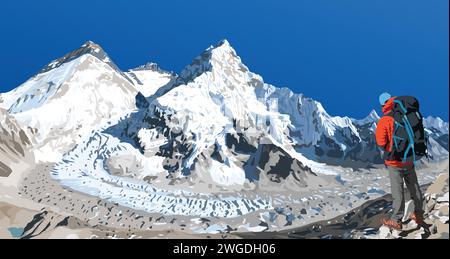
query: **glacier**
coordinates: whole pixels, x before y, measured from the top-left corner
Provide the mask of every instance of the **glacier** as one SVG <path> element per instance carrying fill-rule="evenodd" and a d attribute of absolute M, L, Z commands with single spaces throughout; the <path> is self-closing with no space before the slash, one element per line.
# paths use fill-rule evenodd
<path fill-rule="evenodd" d="M 257 197 L 250 199 L 231 197 L 216 197 L 210 195 L 179 190 L 164 190 L 156 188 L 147 183 L 130 178 L 113 176 L 105 165 L 105 158 L 112 155 L 116 152 L 126 149 L 127 145 L 121 145 L 119 139 L 100 133 L 96 133 L 72 151 L 67 154 L 62 161 L 55 166 L 52 171 L 52 176 L 60 181 L 62 185 L 78 191 L 116 203 L 139 210 L 167 215 L 181 215 L 211 217 L 235 217 L 259 210 L 272 208 L 269 201 Z"/>

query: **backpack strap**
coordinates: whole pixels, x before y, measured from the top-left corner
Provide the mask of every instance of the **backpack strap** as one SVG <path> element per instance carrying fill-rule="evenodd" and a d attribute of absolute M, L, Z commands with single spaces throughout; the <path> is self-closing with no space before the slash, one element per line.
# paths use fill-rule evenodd
<path fill-rule="evenodd" d="M 400 105 L 400 107 L 404 113 L 405 115 L 407 113 L 407 109 L 404 107 L 403 103 L 399 100 L 394 100 L 394 103 L 396 103 Z"/>
<path fill-rule="evenodd" d="M 406 115 L 406 113 L 403 118 L 404 124 L 405 122 L 405 127 L 408 134 L 409 141 L 409 145 L 405 152 L 403 160 L 405 162 L 410 149 L 412 149 L 413 158 L 414 164 L 416 161 L 414 146 L 414 132 L 410 123 Z"/>

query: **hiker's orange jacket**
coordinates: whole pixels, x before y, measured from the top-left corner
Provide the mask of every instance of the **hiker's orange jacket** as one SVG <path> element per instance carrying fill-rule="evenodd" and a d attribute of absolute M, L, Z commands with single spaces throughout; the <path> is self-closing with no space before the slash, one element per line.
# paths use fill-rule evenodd
<path fill-rule="evenodd" d="M 394 118 L 391 116 L 385 116 L 392 110 L 394 103 L 395 97 L 388 100 L 384 106 L 383 105 L 382 111 L 384 115 L 378 122 L 376 130 L 376 141 L 378 146 L 382 148 L 386 153 L 392 151 L 392 147 L 393 145 L 392 141 L 392 137 L 394 129 Z M 400 161 L 392 160 L 385 160 L 385 164 L 388 166 L 397 167 L 405 167 L 409 166 L 414 162 L 408 162 L 404 163 Z"/>

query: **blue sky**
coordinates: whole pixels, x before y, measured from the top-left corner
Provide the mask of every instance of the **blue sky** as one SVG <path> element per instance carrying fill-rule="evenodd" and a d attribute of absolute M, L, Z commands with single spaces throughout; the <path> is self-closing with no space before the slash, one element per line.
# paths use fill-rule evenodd
<path fill-rule="evenodd" d="M 290 87 L 294 92 L 302 93 L 323 103 L 328 112 L 334 115 L 347 115 L 358 118 L 366 116 L 373 108 L 379 110 L 377 100 L 380 92 L 388 91 L 396 95 L 413 95 L 419 97 L 424 115 L 432 114 L 448 120 L 449 98 L 449 46 L 448 9 L 449 1 L 445 0 L 286 0 L 270 0 L 246 1 L 238 0 L 216 1 L 191 0 L 139 1 L 128 0 L 104 1 L 97 0 L 57 1 L 43 0 L 37 1 L 16 0 L 12 1 L 2 1 L 0 11 L 0 92 L 5 92 L 20 85 L 50 61 L 78 48 L 85 40 L 93 40 L 101 45 L 124 71 L 150 61 L 158 63 L 162 68 L 178 72 L 204 49 L 224 38 L 228 39 L 249 68 L 264 77 L 265 81 L 280 87 Z"/>

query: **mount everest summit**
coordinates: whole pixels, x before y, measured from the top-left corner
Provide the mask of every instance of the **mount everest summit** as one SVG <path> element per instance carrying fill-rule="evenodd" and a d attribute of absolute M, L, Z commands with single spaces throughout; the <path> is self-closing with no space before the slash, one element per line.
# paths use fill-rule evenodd
<path fill-rule="evenodd" d="M 278 88 L 264 82 L 262 77 L 252 72 L 243 63 L 228 41 L 224 40 L 201 53 L 179 75 L 162 70 L 153 62 L 125 72 L 119 69 L 99 45 L 89 42 L 65 56 L 50 63 L 26 82 L 12 91 L 0 95 L 0 177 L 15 177 L 39 164 L 52 164 L 48 174 L 63 187 L 136 210 L 169 215 L 233 218 L 276 207 L 270 191 L 316 191 L 327 186 L 343 185 L 352 181 L 351 176 L 344 179 L 342 175 L 351 170 L 374 168 L 382 163 L 373 135 L 379 116 L 374 110 L 364 119 L 332 116 L 326 112 L 321 103 L 287 88 Z M 448 123 L 430 116 L 424 120 L 430 143 L 430 161 L 422 160 L 422 164 L 431 164 L 448 159 Z M 379 190 L 372 186 L 365 191 Z"/>

